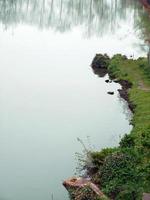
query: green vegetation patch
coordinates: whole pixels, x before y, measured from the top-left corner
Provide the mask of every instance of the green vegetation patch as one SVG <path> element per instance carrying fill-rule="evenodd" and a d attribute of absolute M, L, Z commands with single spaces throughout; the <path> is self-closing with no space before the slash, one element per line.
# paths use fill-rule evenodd
<path fill-rule="evenodd" d="M 93 163 L 94 173 L 95 174 L 91 174 L 93 181 L 98 184 L 102 191 L 111 198 L 117 200 L 141 200 L 144 192 L 150 193 L 150 68 L 148 62 L 146 58 L 140 58 L 136 60 L 132 59 L 127 59 L 127 57 L 117 54 L 110 59 L 108 69 L 110 76 L 111 77 L 121 83 L 124 81 L 133 87 L 127 87 L 123 85 L 123 90 L 126 90 L 128 97 L 128 101 L 134 105 L 134 110 L 132 122 L 133 126 L 131 133 L 127 134 L 121 139 L 119 147 L 115 148 L 108 148 L 104 149 L 99 152 L 91 152 L 91 162 Z"/>

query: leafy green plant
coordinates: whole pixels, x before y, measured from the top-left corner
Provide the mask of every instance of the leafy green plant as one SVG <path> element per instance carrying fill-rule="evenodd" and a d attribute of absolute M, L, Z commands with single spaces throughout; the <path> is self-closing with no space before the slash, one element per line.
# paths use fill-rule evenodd
<path fill-rule="evenodd" d="M 131 148 L 135 146 L 134 136 L 130 134 L 125 134 L 123 138 L 121 139 L 120 143 L 120 147 L 123 148 Z"/>
<path fill-rule="evenodd" d="M 103 166 L 100 171 L 100 177 L 102 188 L 103 186 L 103 191 L 110 196 L 111 196 L 116 199 L 120 199 L 118 195 L 125 194 L 126 198 L 128 195 L 128 199 L 132 199 L 134 198 L 130 198 L 131 194 L 133 196 L 138 196 L 137 188 L 140 188 L 140 180 L 141 180 L 137 173 L 136 167 L 138 160 L 138 159 L 135 154 L 128 151 L 124 151 L 123 153 L 121 152 L 115 153 L 107 157 L 105 161 Z"/>
<path fill-rule="evenodd" d="M 141 200 L 143 192 L 150 192 L 150 75 L 150 69 L 146 58 L 140 58 L 136 60 L 129 59 L 119 54 L 117 54 L 110 59 L 108 69 L 110 74 L 118 80 L 129 83 L 130 87 L 123 86 L 127 90 L 128 100 L 132 102 L 135 106 L 132 120 L 133 126 L 131 133 L 127 134 L 121 139 L 119 147 L 115 148 L 107 148 L 102 150 L 98 152 L 88 151 L 88 160 L 90 160 L 85 167 L 87 174 L 91 176 L 93 181 L 98 184 L 102 191 L 106 194 L 111 198 L 117 200 Z M 92 172 L 91 169 L 95 169 Z"/>

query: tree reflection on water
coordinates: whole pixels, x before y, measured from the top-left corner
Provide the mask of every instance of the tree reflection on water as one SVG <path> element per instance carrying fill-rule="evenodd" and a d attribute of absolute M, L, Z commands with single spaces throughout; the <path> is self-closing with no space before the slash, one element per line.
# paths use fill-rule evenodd
<path fill-rule="evenodd" d="M 144 11 L 140 1 L 134 0 L 54 0 L 0 0 L 0 20 L 2 27 L 6 30 L 11 27 L 15 27 L 19 24 L 23 24 L 35 26 L 41 29 L 48 29 L 50 28 L 55 31 L 64 32 L 72 29 L 77 26 L 82 26 L 86 37 L 90 37 L 94 35 L 100 36 L 111 33 L 116 33 L 119 28 L 123 22 L 128 22 L 129 19 L 133 20 L 134 25 L 136 30 L 140 31 L 140 36 L 144 41 L 150 38 L 150 24 L 149 15 Z M 141 45 L 141 47 L 145 52 L 149 48 L 145 48 L 145 45 Z"/>
<path fill-rule="evenodd" d="M 89 36 L 96 33 L 99 34 L 105 34 L 106 31 L 114 31 L 119 26 L 118 22 L 121 23 L 121 20 L 126 20 L 127 16 L 133 11 L 135 18 L 138 14 L 138 11 L 141 7 L 137 0 L 76 0 L 18 0 L 0 0 L 0 20 L 6 30 L 9 26 L 13 26 L 22 23 L 34 25 L 38 26 L 40 28 L 47 28 L 52 27 L 55 31 L 59 31 L 63 32 L 68 30 L 74 27 L 74 26 L 83 25 L 86 29 Z"/>

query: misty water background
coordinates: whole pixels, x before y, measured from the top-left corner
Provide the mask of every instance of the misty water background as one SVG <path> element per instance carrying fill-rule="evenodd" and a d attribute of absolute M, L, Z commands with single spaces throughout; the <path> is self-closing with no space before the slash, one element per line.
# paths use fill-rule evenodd
<path fill-rule="evenodd" d="M 135 0 L 37 0 L 1 0 L 0 6 L 0 104 L 0 200 L 51 200 L 53 194 L 54 200 L 67 200 L 68 196 L 66 191 L 62 185 L 62 181 L 75 173 L 76 162 L 75 157 L 75 152 L 82 152 L 82 145 L 77 141 L 77 137 L 81 138 L 85 143 L 94 145 L 93 149 L 98 150 L 105 147 L 110 147 L 118 145 L 120 138 L 124 133 L 128 133 L 133 128 L 129 125 L 130 113 L 125 102 L 120 99 L 118 92 L 120 85 L 115 83 L 108 84 L 104 83 L 108 76 L 101 78 L 92 71 L 90 65 L 95 54 L 99 52 L 106 53 L 111 56 L 117 53 L 121 53 L 135 58 L 147 55 L 147 47 L 143 45 L 143 40 L 141 36 L 139 24 L 143 11 L 142 6 Z M 109 91 L 114 91 L 116 95 L 110 96 L 106 93 Z"/>

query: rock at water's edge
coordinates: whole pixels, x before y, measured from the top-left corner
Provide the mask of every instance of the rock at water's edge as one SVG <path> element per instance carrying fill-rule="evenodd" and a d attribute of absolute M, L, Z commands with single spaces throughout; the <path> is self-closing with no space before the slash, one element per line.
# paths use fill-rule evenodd
<path fill-rule="evenodd" d="M 144 193 L 143 196 L 143 200 L 150 200 L 150 193 Z"/>
<path fill-rule="evenodd" d="M 63 182 L 64 187 L 68 190 L 69 193 L 73 198 L 74 199 L 78 196 L 80 200 L 87 198 L 90 200 L 96 200 L 98 198 L 105 198 L 107 199 L 107 197 L 105 197 L 105 196 L 95 184 L 90 181 L 90 179 L 86 178 L 78 177 L 78 178 L 76 177 L 72 177 L 74 178 L 67 179 L 67 180 Z M 87 193 L 85 192 L 82 191 L 87 191 Z"/>
<path fill-rule="evenodd" d="M 91 65 L 93 69 L 94 68 L 103 68 L 107 69 L 108 65 L 109 65 L 110 59 L 108 55 L 106 54 L 102 55 L 104 54 L 96 54 L 96 55 L 93 60 Z"/>

